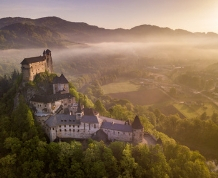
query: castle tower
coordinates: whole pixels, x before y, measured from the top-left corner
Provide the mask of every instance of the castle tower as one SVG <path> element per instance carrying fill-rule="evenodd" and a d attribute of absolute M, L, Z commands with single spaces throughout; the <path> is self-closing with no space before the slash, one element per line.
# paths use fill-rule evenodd
<path fill-rule="evenodd" d="M 136 116 L 132 124 L 132 131 L 133 129 L 132 133 L 133 131 L 132 136 L 132 140 L 134 144 L 136 144 L 140 143 L 143 139 L 144 128 L 143 127 L 138 116 Z"/>
<path fill-rule="evenodd" d="M 68 81 L 62 73 L 60 77 L 57 77 L 59 76 L 54 77 L 52 84 L 53 82 L 53 94 L 60 93 L 60 94 L 69 93 L 69 83 Z"/>
<path fill-rule="evenodd" d="M 54 72 L 53 71 L 53 64 L 52 59 L 51 52 L 48 48 L 47 50 L 43 52 L 43 56 L 47 57 L 46 58 L 46 70 L 50 73 Z"/>
<path fill-rule="evenodd" d="M 80 99 L 78 102 L 78 105 L 76 113 L 76 119 L 79 120 L 80 120 L 83 114 L 82 113 L 81 105 L 80 104 Z"/>

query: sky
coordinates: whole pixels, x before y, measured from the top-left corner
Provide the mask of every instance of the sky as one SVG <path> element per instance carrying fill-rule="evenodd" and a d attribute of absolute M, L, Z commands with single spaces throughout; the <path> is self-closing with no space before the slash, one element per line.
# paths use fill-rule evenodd
<path fill-rule="evenodd" d="M 146 24 L 154 25 L 162 27 L 168 27 L 172 29 L 182 29 L 194 32 L 213 32 L 218 33 L 218 0 L 0 0 L 0 18 L 9 17 L 21 17 L 32 18 L 34 19 L 49 16 L 56 16 L 72 22 L 83 22 L 105 28 L 111 29 L 120 28 L 129 29 L 139 25 Z"/>

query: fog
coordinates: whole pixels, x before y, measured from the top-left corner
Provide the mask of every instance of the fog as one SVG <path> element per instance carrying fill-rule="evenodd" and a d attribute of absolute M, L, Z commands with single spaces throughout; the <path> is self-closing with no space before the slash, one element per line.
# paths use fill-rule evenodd
<path fill-rule="evenodd" d="M 178 64 L 191 62 L 198 61 L 198 66 L 200 61 L 205 65 L 207 65 L 218 62 L 218 50 L 216 45 L 203 45 L 195 43 L 185 43 L 181 42 L 175 43 L 167 42 L 169 43 L 158 43 L 152 42 L 154 43 L 103 43 L 89 44 L 77 46 L 69 46 L 65 49 L 49 48 L 52 52 L 53 62 L 58 65 L 62 62 L 65 61 L 81 60 L 86 59 L 90 60 L 95 59 L 100 59 L 102 60 L 110 58 L 115 58 L 132 60 L 136 60 L 138 59 L 143 60 L 148 60 L 155 62 L 162 64 L 169 63 L 171 64 L 176 63 Z M 20 62 L 25 58 L 31 57 L 38 56 L 42 55 L 44 48 L 39 48 L 35 49 L 20 49 L 0 50 L 0 75 L 6 74 L 11 72 L 14 68 L 20 70 Z M 57 65 L 54 69 L 58 70 Z"/>

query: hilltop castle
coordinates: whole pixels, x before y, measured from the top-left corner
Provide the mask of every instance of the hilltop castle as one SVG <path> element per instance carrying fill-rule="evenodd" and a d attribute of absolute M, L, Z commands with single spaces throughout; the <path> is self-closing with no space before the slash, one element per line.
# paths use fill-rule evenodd
<path fill-rule="evenodd" d="M 62 73 L 59 78 L 57 75 L 52 82 L 53 94 L 49 95 L 34 95 L 30 100 L 30 104 L 33 108 L 36 119 L 43 127 L 46 133 L 50 139 L 50 141 L 65 139 L 85 139 L 92 138 L 96 140 L 111 141 L 117 140 L 122 141 L 131 142 L 136 144 L 142 142 L 144 138 L 144 129 L 142 125 L 138 116 L 137 115 L 131 125 L 127 120 L 127 122 L 105 117 L 99 115 L 97 112 L 90 108 L 83 108 L 80 104 L 80 102 L 76 103 L 75 97 L 69 93 L 69 82 Z M 23 79 L 24 82 L 34 80 L 35 74 L 47 71 L 49 72 L 53 72 L 51 53 L 51 51 L 47 49 L 47 50 L 43 52 L 43 56 L 36 57 L 30 58 L 25 58 L 21 63 L 22 67 Z"/>
<path fill-rule="evenodd" d="M 29 58 L 25 58 L 21 63 L 22 66 L 21 67 L 23 78 L 23 82 L 33 81 L 36 75 L 36 74 L 41 73 L 47 71 L 50 73 L 54 72 L 53 71 L 53 65 L 52 61 L 51 52 L 48 48 L 46 51 L 44 49 L 43 56 L 33 57 Z"/>

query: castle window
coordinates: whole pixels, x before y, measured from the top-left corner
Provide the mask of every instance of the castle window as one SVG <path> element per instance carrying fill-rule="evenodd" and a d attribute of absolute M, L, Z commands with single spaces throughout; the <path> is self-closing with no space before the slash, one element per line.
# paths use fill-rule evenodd
<path fill-rule="evenodd" d="M 68 130 L 71 131 L 71 129 Z"/>
<path fill-rule="evenodd" d="M 75 122 L 75 120 L 72 121 Z"/>
<path fill-rule="evenodd" d="M 73 127 L 75 127 L 74 124 Z"/>
<path fill-rule="evenodd" d="M 75 132 L 75 129 L 73 129 L 73 132 Z"/>
<path fill-rule="evenodd" d="M 63 120 L 60 121 L 63 122 Z"/>
<path fill-rule="evenodd" d="M 71 125 L 68 126 L 71 127 Z"/>
<path fill-rule="evenodd" d="M 66 133 L 66 128 L 65 131 Z"/>
<path fill-rule="evenodd" d="M 58 126 L 61 127 L 61 125 Z"/>
<path fill-rule="evenodd" d="M 79 129 L 79 124 L 78 127 Z"/>
<path fill-rule="evenodd" d="M 54 131 L 54 128 L 53 129 Z"/>
<path fill-rule="evenodd" d="M 60 131 L 61 133 L 61 128 Z"/>
<path fill-rule="evenodd" d="M 96 128 L 96 124 L 94 124 L 94 128 Z"/>
<path fill-rule="evenodd" d="M 66 127 L 66 125 L 63 126 Z"/>
<path fill-rule="evenodd" d="M 79 131 L 80 130 L 76 131 L 79 132 Z"/>

